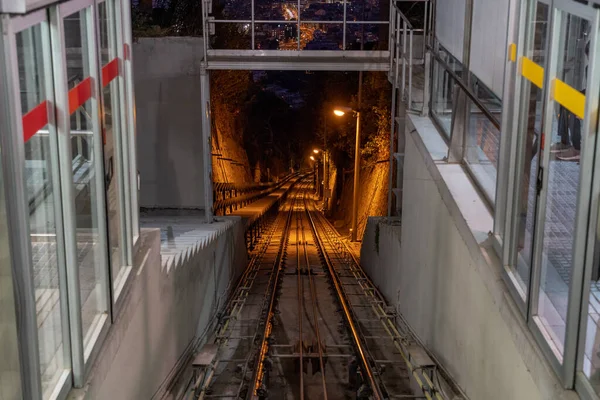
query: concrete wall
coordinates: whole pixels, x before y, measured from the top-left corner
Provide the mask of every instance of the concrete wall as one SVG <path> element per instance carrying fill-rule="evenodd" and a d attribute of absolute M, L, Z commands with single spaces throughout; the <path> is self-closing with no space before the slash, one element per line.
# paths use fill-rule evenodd
<path fill-rule="evenodd" d="M 172 371 L 177 362 L 206 331 L 216 314 L 217 309 L 223 305 L 230 286 L 239 276 L 246 263 L 243 232 L 240 219 L 235 219 L 235 223 L 213 239 L 195 255 L 169 271 L 161 265 L 160 248 L 160 230 L 143 228 L 133 274 L 133 280 L 128 287 L 123 307 L 117 312 L 116 319 L 102 348 L 91 375 L 84 389 L 73 391 L 70 398 L 108 399 L 115 400 L 150 399 L 161 387 Z"/>
<path fill-rule="evenodd" d="M 492 90 L 498 97 L 502 97 L 504 70 L 507 54 L 507 43 L 506 45 L 508 22 L 509 0 L 474 0 L 470 68 L 472 72 Z"/>
<path fill-rule="evenodd" d="M 464 34 L 465 0 L 445 0 L 436 2 L 436 35 L 441 44 L 455 57 L 462 62 Z"/>
<path fill-rule="evenodd" d="M 136 106 L 138 165 L 141 183 L 139 203 L 143 207 L 167 207 L 204 208 L 202 134 L 201 130 L 200 63 L 202 59 L 203 42 L 200 38 L 184 37 L 168 37 L 164 38 L 140 38 L 133 46 L 134 74 Z"/>
<path fill-rule="evenodd" d="M 492 217 L 460 165 L 448 164 L 442 160 L 448 149 L 428 118 L 408 116 L 406 130 L 406 144 L 403 183 L 403 214 L 401 226 L 371 217 L 362 243 L 361 262 L 380 290 L 405 318 L 425 345 L 433 352 L 471 399 L 521 399 L 525 400 L 576 399 L 574 392 L 564 390 L 525 324 L 501 276 L 501 264 L 487 240 L 487 232 L 491 229 Z"/>
<path fill-rule="evenodd" d="M 509 0 L 473 0 L 473 18 L 471 40 L 470 70 L 498 96 L 502 97 L 504 70 L 507 52 L 507 44 L 506 46 L 509 6 Z M 462 62 L 464 36 L 465 0 L 445 0 L 436 2 L 436 35 L 441 44 L 455 57 Z"/>

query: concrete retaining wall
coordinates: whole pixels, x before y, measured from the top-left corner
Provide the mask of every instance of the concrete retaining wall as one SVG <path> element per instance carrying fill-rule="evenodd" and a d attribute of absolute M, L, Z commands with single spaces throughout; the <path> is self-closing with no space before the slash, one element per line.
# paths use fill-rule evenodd
<path fill-rule="evenodd" d="M 138 166 L 141 184 L 139 201 L 141 207 L 204 208 L 202 135 L 201 128 L 200 64 L 202 59 L 203 43 L 200 38 L 186 37 L 167 37 L 165 38 L 141 38 L 133 45 L 134 75 L 136 107 Z"/>
<path fill-rule="evenodd" d="M 474 208 L 472 201 L 461 208 L 456 199 L 476 190 L 469 188 L 469 180 L 462 171 L 460 185 L 452 187 L 451 179 L 456 179 L 462 170 L 459 165 L 443 164 L 441 151 L 439 160 L 433 160 L 411 116 L 407 121 L 406 157 L 404 166 L 403 215 L 402 226 L 392 225 L 381 218 L 370 218 L 364 238 L 361 251 L 361 262 L 380 290 L 405 318 L 426 346 L 434 353 L 471 399 L 522 399 L 527 400 L 576 399 L 574 392 L 564 390 L 525 324 L 501 277 L 501 264 L 488 244 L 485 226 L 477 232 L 471 231 L 472 224 L 483 220 L 467 213 Z"/>
<path fill-rule="evenodd" d="M 91 375 L 84 389 L 73 391 L 72 398 L 106 399 L 117 400 L 151 399 L 169 376 L 177 362 L 190 348 L 190 344 L 203 335 L 216 314 L 218 308 L 223 305 L 230 287 L 239 276 L 245 266 L 246 261 L 242 226 L 239 219 L 235 219 L 235 223 L 205 245 L 203 249 L 185 262 L 169 270 L 161 265 L 160 248 L 160 231 L 156 229 L 143 229 L 132 282 L 128 287 L 123 307 L 117 312 L 116 319 L 102 348 Z"/>

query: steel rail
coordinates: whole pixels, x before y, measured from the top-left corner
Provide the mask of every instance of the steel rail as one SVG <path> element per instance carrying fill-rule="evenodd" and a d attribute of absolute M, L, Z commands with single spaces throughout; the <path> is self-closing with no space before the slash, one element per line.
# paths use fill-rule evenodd
<path fill-rule="evenodd" d="M 303 369 L 304 365 L 303 354 L 303 341 L 302 320 L 303 300 L 304 294 L 303 281 L 301 275 L 300 250 L 300 246 L 299 242 L 300 238 L 299 232 L 300 226 L 300 215 L 296 213 L 296 260 L 297 278 L 298 300 L 298 318 L 299 340 L 299 360 L 300 382 L 300 399 L 304 400 L 304 376 Z M 298 198 L 296 198 L 294 202 L 294 209 L 298 202 Z"/>
<path fill-rule="evenodd" d="M 322 344 L 319 326 L 317 304 L 317 298 L 314 280 L 309 258 L 305 235 L 304 224 L 302 224 L 302 239 L 304 252 L 311 295 L 311 299 L 313 311 L 314 326 L 317 343 L 322 382 L 324 400 L 328 400 L 324 365 Z M 305 213 L 308 214 L 308 208 L 306 200 L 306 193 L 304 192 L 302 197 Z M 302 218 L 300 218 L 301 222 Z"/>
<path fill-rule="evenodd" d="M 355 346 L 358 351 L 363 369 L 367 376 L 367 380 L 373 392 L 373 398 L 376 400 L 381 400 L 385 399 L 379 384 L 376 380 L 375 375 L 369 362 L 367 352 L 366 345 L 362 342 L 353 318 L 352 312 L 345 297 L 341 282 L 326 251 L 319 234 L 315 223 L 310 212 L 306 212 L 315 240 L 316 247 L 320 249 L 322 257 L 333 282 L 336 292 L 338 300 L 342 307 L 346 321 L 350 329 Z"/>
<path fill-rule="evenodd" d="M 219 343 L 218 350 L 219 352 L 228 341 L 227 337 L 223 338 L 225 333 L 230 327 L 230 321 L 234 320 L 233 327 L 237 324 L 238 318 L 244 307 L 252 286 L 257 275 L 258 261 L 261 260 L 271 244 L 273 237 L 278 230 L 280 224 L 277 215 L 270 224 L 271 229 L 267 233 L 263 244 L 250 261 L 248 266 L 244 271 L 241 278 L 237 281 L 236 286 L 226 305 L 225 310 L 229 310 L 223 318 L 227 320 L 217 331 L 214 341 Z M 220 362 L 218 358 L 210 367 L 210 372 L 207 379 L 203 380 L 201 388 L 195 388 L 194 398 L 204 399 L 206 395 L 206 392 L 214 376 L 214 374 Z M 247 370 L 252 353 L 250 351 L 244 364 L 244 375 Z M 291 192 L 301 178 L 292 183 L 289 189 Z M 241 392 L 244 382 L 242 381 L 238 389 L 238 394 Z M 255 331 L 258 331 L 259 322 Z"/>
<path fill-rule="evenodd" d="M 365 295 L 372 298 L 371 307 L 396 347 L 410 372 L 428 400 L 438 399 L 436 400 L 444 400 L 440 392 L 427 374 L 422 373 L 422 369 L 411 362 L 409 353 L 401 343 L 406 341 L 406 337 L 400 334 L 395 325 L 383 308 L 382 304 L 387 304 L 384 298 L 367 275 L 364 272 L 358 261 L 347 245 L 334 234 L 335 230 L 328 221 L 323 222 L 323 218 L 320 218 L 320 223 L 323 228 L 329 230 L 330 234 L 327 235 L 330 242 L 332 237 L 336 237 L 337 241 L 344 250 L 351 262 L 347 264 L 351 272 L 359 284 Z M 364 287 L 363 281 L 369 283 L 369 287 Z"/>
<path fill-rule="evenodd" d="M 264 382 L 264 362 L 269 350 L 269 338 L 272 332 L 273 324 L 274 311 L 280 280 L 280 273 L 283 262 L 283 254 L 288 243 L 290 227 L 294 208 L 292 203 L 284 226 L 282 238 L 277 256 L 274 265 L 275 279 L 273 279 L 270 295 L 268 310 L 263 332 L 261 336 L 261 341 L 258 355 L 254 364 L 251 388 L 246 396 L 246 400 L 262 398 L 260 392 Z"/>
<path fill-rule="evenodd" d="M 272 223 L 271 229 L 267 235 L 264 244 L 252 259 L 243 274 L 242 278 L 238 280 L 235 290 L 233 291 L 234 295 L 229 300 L 225 309 L 230 310 L 225 316 L 226 321 L 217 331 L 214 341 L 219 343 L 218 352 L 227 343 L 228 339 L 223 339 L 224 334 L 231 327 L 230 321 L 234 320 L 233 327 L 237 324 L 238 318 L 244 308 L 249 292 L 249 288 L 252 287 L 257 274 L 256 269 L 259 260 L 263 257 L 270 245 L 273 237 L 279 226 L 277 222 L 277 217 Z M 211 365 L 208 377 L 202 383 L 202 387 L 195 389 L 194 398 L 204 399 L 208 388 L 214 376 L 220 361 L 218 359 Z M 241 389 L 241 383 L 238 389 L 238 394 Z M 247 289 L 239 291 L 242 287 Z"/>

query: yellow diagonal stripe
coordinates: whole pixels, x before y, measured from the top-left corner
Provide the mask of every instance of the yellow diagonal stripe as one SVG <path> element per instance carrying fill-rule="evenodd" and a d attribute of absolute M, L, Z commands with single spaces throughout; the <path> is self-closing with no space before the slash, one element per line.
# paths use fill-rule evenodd
<path fill-rule="evenodd" d="M 543 88 L 544 76 L 544 68 L 540 66 L 528 58 L 523 56 L 521 59 L 521 74 L 530 81 L 541 89 Z"/>
<path fill-rule="evenodd" d="M 586 99 L 585 95 L 559 79 L 555 78 L 552 85 L 553 89 L 552 95 L 554 100 L 577 116 L 582 119 L 584 118 L 585 104 Z"/>
<path fill-rule="evenodd" d="M 516 58 L 517 48 L 515 43 L 511 43 L 510 45 L 509 43 L 508 53 L 508 57 L 509 61 L 514 62 L 516 61 Z"/>

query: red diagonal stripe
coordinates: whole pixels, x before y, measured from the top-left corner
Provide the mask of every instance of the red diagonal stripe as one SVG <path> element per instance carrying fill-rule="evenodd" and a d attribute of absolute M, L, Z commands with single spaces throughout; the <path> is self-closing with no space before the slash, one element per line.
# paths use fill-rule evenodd
<path fill-rule="evenodd" d="M 102 86 L 105 87 L 115 78 L 119 75 L 119 59 L 115 58 L 104 66 L 102 69 Z"/>
<path fill-rule="evenodd" d="M 48 102 L 49 101 L 45 100 L 27 113 L 23 116 L 22 121 L 24 141 L 26 142 L 39 131 L 43 127 L 48 124 Z"/>
<path fill-rule="evenodd" d="M 91 77 L 88 77 L 76 86 L 70 90 L 68 94 L 69 100 L 69 114 L 72 114 L 91 97 L 92 92 Z"/>

